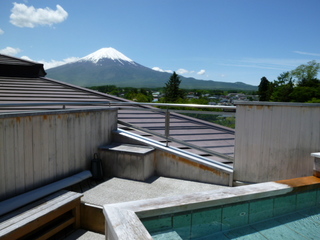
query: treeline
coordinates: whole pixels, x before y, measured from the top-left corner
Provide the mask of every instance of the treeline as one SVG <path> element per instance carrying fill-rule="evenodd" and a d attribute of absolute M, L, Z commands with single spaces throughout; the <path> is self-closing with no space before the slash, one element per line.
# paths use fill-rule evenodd
<path fill-rule="evenodd" d="M 114 85 L 105 85 L 101 86 L 93 86 L 88 88 L 90 89 L 104 93 L 105 93 L 130 100 L 138 102 L 152 102 L 153 100 L 153 91 L 149 89 L 138 88 L 128 87 L 122 88 L 124 87 L 117 87 Z"/>
<path fill-rule="evenodd" d="M 320 103 L 320 80 L 316 78 L 320 69 L 320 64 L 315 61 L 311 61 L 306 64 L 302 64 L 292 71 L 284 72 L 278 76 L 277 80 L 270 82 L 266 77 L 262 77 L 260 84 L 258 88 L 258 93 L 260 97 L 260 101 L 285 102 L 299 102 L 316 103 Z"/>
<path fill-rule="evenodd" d="M 231 93 L 241 93 L 253 95 L 257 93 L 253 91 L 209 89 L 181 89 L 180 86 L 181 81 L 178 75 L 174 73 L 163 88 L 155 88 L 149 89 L 126 87 L 117 87 L 114 85 L 94 86 L 88 88 L 93 90 L 124 98 L 130 100 L 138 102 L 151 102 L 157 99 L 157 102 L 164 103 L 172 103 L 195 104 L 201 104 L 206 105 L 210 102 L 219 101 L 219 96 L 225 96 Z M 202 114 L 186 114 L 186 115 L 233 128 L 235 127 L 235 117 L 225 117 L 220 115 Z M 218 109 L 210 110 L 206 108 L 201 109 L 197 108 L 171 107 L 177 110 L 189 110 L 222 112 L 223 111 Z M 193 98 L 189 96 L 193 94 Z"/>
<path fill-rule="evenodd" d="M 212 92 L 209 90 L 201 90 L 187 91 L 180 88 L 181 81 L 178 75 L 174 72 L 166 84 L 163 90 L 163 95 L 162 102 L 169 103 L 186 103 L 201 104 L 206 105 L 210 103 L 208 102 L 214 100 L 209 97 L 220 95 L 218 96 L 225 95 L 229 94 L 220 90 L 216 90 Z M 223 125 L 228 127 L 235 128 L 235 117 L 228 117 L 228 118 L 221 116 L 208 114 L 186 113 L 181 113 L 195 118 L 196 118 Z M 196 108 L 172 107 L 168 108 L 179 110 L 186 110 L 205 111 L 209 111 L 222 112 L 218 109 Z M 187 93 L 192 94 L 194 98 L 188 98 Z"/>
<path fill-rule="evenodd" d="M 90 89 L 130 100 L 138 102 L 153 102 L 155 97 L 158 102 L 177 103 L 184 103 L 207 104 L 216 100 L 209 97 L 216 96 L 225 96 L 231 93 L 241 93 L 253 95 L 258 93 L 254 91 L 232 90 L 228 90 L 206 89 L 179 89 L 180 94 L 178 95 L 179 97 L 175 99 L 169 99 L 172 101 L 166 101 L 169 100 L 165 98 L 166 88 L 144 88 L 122 87 L 118 87 L 114 85 L 104 85 L 102 86 L 97 86 L 87 87 Z M 188 98 L 188 94 L 192 94 L 197 98 Z"/>

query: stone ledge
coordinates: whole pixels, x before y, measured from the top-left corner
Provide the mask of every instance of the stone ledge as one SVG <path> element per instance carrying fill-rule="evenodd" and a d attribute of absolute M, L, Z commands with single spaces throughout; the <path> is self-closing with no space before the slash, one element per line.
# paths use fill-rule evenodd
<path fill-rule="evenodd" d="M 99 149 L 101 150 L 114 151 L 130 153 L 135 154 L 147 154 L 153 151 L 154 149 L 155 148 L 139 145 L 128 144 L 118 143 L 113 143 L 109 145 L 100 146 Z"/>

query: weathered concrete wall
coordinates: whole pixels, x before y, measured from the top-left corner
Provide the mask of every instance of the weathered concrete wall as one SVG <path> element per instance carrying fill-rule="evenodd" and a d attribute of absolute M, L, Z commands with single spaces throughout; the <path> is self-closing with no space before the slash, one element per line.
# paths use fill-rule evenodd
<path fill-rule="evenodd" d="M 108 109 L 109 110 L 96 109 L 41 112 L 36 113 L 12 114 L 0 115 L 0 201 L 44 185 L 90 168 L 90 161 L 97 150 L 99 145 L 111 142 L 111 132 L 116 129 L 117 119 L 117 109 Z"/>
<path fill-rule="evenodd" d="M 99 151 L 102 162 L 104 177 L 110 178 L 115 176 L 117 177 L 143 181 L 154 175 L 155 169 L 155 158 L 154 149 L 152 148 L 140 145 L 124 144 L 112 144 L 112 145 L 100 147 Z"/>
<path fill-rule="evenodd" d="M 313 158 L 309 155 L 313 152 L 319 151 L 320 145 L 320 104 L 314 104 L 276 103 L 254 102 L 243 102 L 237 105 L 236 120 L 235 154 L 234 171 L 234 179 L 239 181 L 250 182 L 258 182 L 273 181 L 308 176 L 312 175 L 313 167 Z"/>
<path fill-rule="evenodd" d="M 156 152 L 156 171 L 157 175 L 175 178 L 201 182 L 208 183 L 224 185 L 229 185 L 230 174 L 221 171 L 207 165 L 202 164 L 199 162 L 194 161 L 184 158 L 173 153 L 168 152 L 157 149 Z"/>
<path fill-rule="evenodd" d="M 118 142 L 144 145 L 144 146 L 148 145 L 155 148 L 154 157 L 154 172 L 156 175 L 187 180 L 196 181 L 207 183 L 217 184 L 229 186 L 232 185 L 233 174 L 232 170 L 225 170 L 219 169 L 215 167 L 209 163 L 205 163 L 200 159 L 198 159 L 194 156 L 189 156 L 189 158 L 187 153 L 183 154 L 181 150 L 177 151 L 173 148 L 168 148 L 161 145 L 157 145 L 147 140 L 140 140 L 132 138 L 124 134 L 114 133 L 113 136 L 113 140 Z M 108 161 L 104 164 L 114 164 L 115 157 L 110 153 L 103 153 L 103 162 Z M 120 175 L 116 175 L 113 171 L 109 177 L 116 176 L 121 177 Z M 140 171 L 142 172 L 144 171 L 141 166 Z"/>

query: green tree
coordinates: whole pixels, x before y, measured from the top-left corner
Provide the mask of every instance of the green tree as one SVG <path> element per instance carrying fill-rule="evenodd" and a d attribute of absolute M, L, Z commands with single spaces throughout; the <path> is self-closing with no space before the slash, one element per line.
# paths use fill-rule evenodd
<path fill-rule="evenodd" d="M 137 93 L 139 94 L 136 94 L 135 98 L 133 100 L 137 102 L 149 102 L 148 96 L 142 93 Z"/>
<path fill-rule="evenodd" d="M 285 72 L 281 74 L 275 81 L 269 84 L 269 90 L 272 94 L 271 95 L 270 100 L 276 102 L 304 102 L 317 101 L 320 97 L 320 81 L 316 77 L 320 68 L 320 64 L 316 63 L 315 61 L 311 61 L 306 64 L 302 64 L 295 69 L 289 72 Z"/>
<path fill-rule="evenodd" d="M 278 78 L 278 80 L 275 80 L 270 88 L 272 88 L 272 93 L 270 99 L 271 100 L 275 102 L 289 102 L 292 100 L 290 95 L 293 91 L 294 87 L 294 85 L 290 72 L 283 72 Z"/>
<path fill-rule="evenodd" d="M 262 77 L 261 80 L 261 81 L 258 87 L 259 100 L 262 101 L 269 101 L 270 97 L 269 91 L 270 89 L 269 90 L 270 83 L 266 77 Z"/>
<path fill-rule="evenodd" d="M 292 93 L 290 94 L 290 98 L 295 102 L 306 102 L 310 101 L 314 98 L 319 98 L 320 96 L 320 90 L 319 88 L 307 87 L 302 86 L 298 86 L 294 88 Z"/>
<path fill-rule="evenodd" d="M 320 103 L 320 99 L 313 98 L 306 103 Z"/>
<path fill-rule="evenodd" d="M 184 99 L 184 94 L 182 90 L 179 88 L 181 81 L 178 75 L 174 72 L 166 84 L 164 90 L 164 101 L 173 103 L 178 101 L 180 97 L 181 98 Z"/>
<path fill-rule="evenodd" d="M 308 64 L 303 64 L 299 66 L 295 69 L 291 71 L 291 75 L 297 79 L 297 84 L 300 86 L 305 86 L 309 83 L 308 82 L 313 80 L 316 79 L 318 73 L 320 69 L 320 63 L 318 63 L 314 60 L 307 63 Z"/>
<path fill-rule="evenodd" d="M 320 69 L 320 64 L 314 60 L 307 63 L 308 64 L 303 64 L 297 67 L 295 70 L 291 71 L 292 76 L 296 78 L 297 82 L 296 86 L 291 94 L 292 101 L 299 102 L 306 102 L 314 100 L 320 98 L 320 80 L 316 78 Z"/>
<path fill-rule="evenodd" d="M 139 89 L 133 88 L 129 87 L 131 88 L 125 88 L 126 93 L 125 93 L 124 97 L 127 99 L 139 102 L 152 102 L 153 98 L 151 91 L 148 91 L 144 89 Z"/>

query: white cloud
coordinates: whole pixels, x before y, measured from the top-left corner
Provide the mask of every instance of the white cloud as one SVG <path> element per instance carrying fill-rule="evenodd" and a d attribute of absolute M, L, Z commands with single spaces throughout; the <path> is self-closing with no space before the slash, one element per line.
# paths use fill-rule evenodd
<path fill-rule="evenodd" d="M 295 51 L 293 52 L 299 54 L 303 55 L 318 56 L 320 56 L 320 54 L 318 53 L 312 53 L 299 51 Z"/>
<path fill-rule="evenodd" d="M 48 25 L 50 26 L 56 23 L 58 23 L 62 22 L 67 19 L 68 15 L 68 14 L 60 5 L 56 5 L 57 10 L 53 10 L 49 8 L 44 8 L 46 9 L 39 8 L 37 9 L 32 6 L 29 7 L 24 4 L 16 3 L 14 3 L 14 6 L 11 11 L 12 13 L 10 16 L 10 22 L 14 25 L 20 27 L 26 27 L 33 28 L 39 25 Z"/>
<path fill-rule="evenodd" d="M 44 60 L 40 60 L 39 62 L 44 64 L 44 69 L 48 69 L 56 67 L 69 63 L 74 62 L 80 59 L 81 58 L 75 57 L 72 57 L 64 59 L 61 61 L 53 60 L 49 61 L 49 62 Z"/>
<path fill-rule="evenodd" d="M 277 67 L 265 66 L 255 65 L 239 64 L 221 64 L 219 65 L 226 66 L 241 67 L 247 68 L 251 68 L 266 69 L 281 70 L 286 70 L 285 68 Z"/>
<path fill-rule="evenodd" d="M 181 68 L 175 71 L 178 75 L 196 76 L 195 75 L 195 74 L 200 75 L 204 75 L 206 72 L 207 71 L 203 69 L 198 72 L 196 72 L 193 70 L 189 70 Z M 156 71 L 172 73 L 174 72 L 171 70 L 164 70 L 158 67 L 153 67 L 152 69 Z"/>
<path fill-rule="evenodd" d="M 221 63 L 218 65 L 225 66 L 231 66 L 243 68 L 247 68 L 266 69 L 282 71 L 289 71 L 298 66 L 304 63 L 308 62 L 308 60 L 304 59 L 296 59 L 266 58 L 243 58 L 245 59 L 229 61 L 229 63 Z"/>
<path fill-rule="evenodd" d="M 18 48 L 7 47 L 5 48 L 0 50 L 1 55 L 2 54 L 9 55 L 13 56 L 22 51 Z"/>
<path fill-rule="evenodd" d="M 198 72 L 196 73 L 199 75 L 204 75 L 206 71 L 206 70 L 203 69 Z"/>
<path fill-rule="evenodd" d="M 54 60 L 48 61 L 42 60 L 36 61 L 32 59 L 27 56 L 23 56 L 20 58 L 30 61 L 32 61 L 44 64 L 44 69 L 48 69 L 56 67 L 69 63 L 74 62 L 79 60 L 81 58 L 75 57 L 73 57 L 67 58 L 61 61 Z"/>
<path fill-rule="evenodd" d="M 27 60 L 30 61 L 34 61 L 32 59 L 27 56 L 22 56 L 21 59 Z"/>
<path fill-rule="evenodd" d="M 180 75 L 184 74 L 189 73 L 191 72 L 185 69 L 181 69 L 183 68 L 179 69 L 175 72 L 178 74 L 182 74 Z"/>
<path fill-rule="evenodd" d="M 1 28 L 0 31 L 0 35 L 4 34 L 4 32 Z"/>
<path fill-rule="evenodd" d="M 245 63 L 251 63 L 258 64 L 262 66 L 273 67 L 282 67 L 280 68 L 287 67 L 297 67 L 295 66 L 302 64 L 300 63 L 306 62 L 306 59 L 301 59 L 293 58 L 295 59 L 269 58 L 245 58 L 240 62 Z"/>
<path fill-rule="evenodd" d="M 156 71 L 163 72 L 173 73 L 173 71 L 171 70 L 164 70 L 158 67 L 153 67 L 152 69 Z"/>

